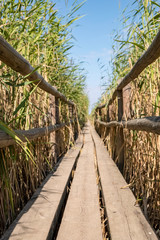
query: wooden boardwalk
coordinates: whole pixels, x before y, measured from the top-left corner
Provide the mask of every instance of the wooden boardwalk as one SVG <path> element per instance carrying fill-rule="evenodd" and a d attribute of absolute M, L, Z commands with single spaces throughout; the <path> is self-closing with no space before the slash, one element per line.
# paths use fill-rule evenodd
<path fill-rule="evenodd" d="M 84 130 L 85 137 L 84 142 L 84 146 L 81 153 L 80 157 L 78 161 L 77 167 L 74 178 L 69 197 L 64 214 L 57 239 L 60 240 L 80 239 L 87 240 L 98 240 L 102 239 L 102 235 L 100 217 L 99 203 L 98 194 L 98 190 L 96 180 L 96 175 L 94 163 L 95 159 L 94 152 L 94 147 L 89 128 L 87 126 Z"/>
<path fill-rule="evenodd" d="M 109 156 L 99 137 L 91 125 L 87 124 L 83 131 L 84 139 L 79 138 L 75 146 L 67 154 L 61 162 L 56 172 L 47 177 L 44 183 L 37 191 L 21 213 L 2 238 L 4 240 L 10 239 L 15 240 L 52 240 L 56 239 L 61 240 L 99 240 L 103 239 L 102 235 L 100 211 L 98 181 L 101 181 L 103 199 L 105 204 L 109 226 L 109 239 L 116 240 L 154 240 L 158 239 L 142 213 L 139 207 L 135 206 L 136 201 L 130 189 L 121 189 L 127 184 L 120 173 L 115 164 Z M 97 182 L 97 173 L 99 173 L 99 178 Z"/>

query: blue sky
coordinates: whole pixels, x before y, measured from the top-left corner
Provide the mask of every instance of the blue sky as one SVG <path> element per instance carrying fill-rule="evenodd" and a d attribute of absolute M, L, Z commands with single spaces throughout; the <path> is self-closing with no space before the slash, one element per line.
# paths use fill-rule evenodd
<path fill-rule="evenodd" d="M 105 65 L 103 70 L 111 71 L 110 69 L 109 62 L 111 58 L 112 52 L 113 34 L 114 30 L 121 27 L 120 21 L 122 14 L 123 9 L 126 7 L 129 2 L 128 0 L 87 0 L 80 10 L 78 12 L 79 15 L 86 15 L 75 23 L 79 26 L 74 26 L 73 34 L 76 39 L 74 43 L 76 45 L 69 51 L 71 52 L 70 57 L 72 57 L 78 62 L 84 61 L 83 66 L 87 72 L 87 81 L 86 79 L 87 86 L 86 93 L 88 94 L 90 102 L 90 111 L 104 90 L 103 83 L 109 81 L 107 73 L 101 71 L 99 66 Z M 65 0 L 57 0 L 57 7 L 62 14 L 66 12 Z M 68 8 L 75 0 L 68 0 Z M 107 76 L 102 80 L 101 77 L 103 73 Z M 99 63 L 96 61 L 99 57 L 100 59 Z"/>

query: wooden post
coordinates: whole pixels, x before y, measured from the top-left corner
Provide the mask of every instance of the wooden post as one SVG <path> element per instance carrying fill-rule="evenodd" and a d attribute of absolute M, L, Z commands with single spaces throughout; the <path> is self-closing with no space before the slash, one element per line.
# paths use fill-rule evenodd
<path fill-rule="evenodd" d="M 72 142 L 73 144 L 74 140 L 74 134 L 75 124 L 73 120 L 74 114 L 73 109 L 74 111 L 73 106 L 74 105 L 68 105 L 69 115 L 69 123 L 70 129 L 68 129 L 69 133 L 69 142 Z"/>
<path fill-rule="evenodd" d="M 60 138 L 59 140 L 60 136 L 59 131 L 56 131 L 55 136 L 56 146 L 55 150 L 56 148 L 56 161 L 57 159 L 60 154 Z M 59 110 L 59 100 L 56 96 L 55 98 L 55 120 L 56 124 L 59 124 L 60 123 Z"/>
<path fill-rule="evenodd" d="M 54 132 L 50 134 L 50 141 L 51 145 L 50 156 L 52 160 L 53 164 L 57 162 L 56 150 L 55 141 L 56 143 L 56 138 L 55 134 L 57 133 Z M 54 125 L 55 125 L 56 121 L 56 117 L 54 116 L 56 116 L 55 107 L 55 98 L 54 96 L 50 94 L 49 98 L 50 104 L 49 112 L 51 119 L 51 124 Z"/>
<path fill-rule="evenodd" d="M 101 109 L 98 109 L 98 120 L 102 121 L 101 120 Z M 102 125 L 98 124 L 98 133 L 101 138 L 101 126 Z"/>
<path fill-rule="evenodd" d="M 107 117 L 107 122 L 110 122 L 110 109 L 109 111 L 110 105 L 108 105 L 107 108 L 107 115 L 106 113 Z M 110 128 L 107 128 L 106 132 L 106 136 L 108 136 L 110 131 Z"/>
<path fill-rule="evenodd" d="M 71 113 L 70 120 L 71 120 L 70 123 L 72 131 L 72 140 L 74 143 L 75 139 L 75 126 L 74 113 L 74 107 L 72 104 L 70 112 Z"/>
<path fill-rule="evenodd" d="M 123 95 L 121 90 L 120 90 L 118 91 L 117 91 L 118 105 L 118 121 L 121 121 L 122 120 L 123 112 Z"/>
<path fill-rule="evenodd" d="M 118 164 L 117 164 L 121 173 L 123 173 L 124 161 L 124 143 L 123 128 L 118 128 L 117 134 L 118 133 L 117 150 L 118 160 Z M 121 121 L 122 120 L 123 112 L 123 97 L 122 90 L 118 90 L 120 91 L 117 91 L 118 105 L 118 121 Z"/>
<path fill-rule="evenodd" d="M 107 122 L 110 122 L 110 114 L 109 109 L 110 105 L 108 106 L 107 107 Z"/>
<path fill-rule="evenodd" d="M 73 124 L 72 124 L 74 127 L 73 126 L 74 130 L 73 128 L 74 134 L 74 140 L 76 140 L 79 134 L 80 130 L 79 121 L 78 120 L 77 111 L 75 106 L 73 106 L 72 109 L 73 118 L 72 118 L 73 120 Z"/>
<path fill-rule="evenodd" d="M 124 87 L 122 91 L 123 91 L 123 118 L 122 116 L 123 120 L 128 121 L 126 120 L 131 119 L 131 108 L 130 104 L 131 100 L 131 86 L 129 83 L 128 85 Z"/>
<path fill-rule="evenodd" d="M 56 117 L 55 115 L 56 119 L 56 124 L 59 124 L 60 123 L 59 112 L 59 100 L 56 96 L 55 99 L 55 107 Z"/>
<path fill-rule="evenodd" d="M 102 111 L 103 110 L 99 109 L 99 115 L 100 119 L 98 120 L 103 120 L 101 119 L 102 115 Z"/>

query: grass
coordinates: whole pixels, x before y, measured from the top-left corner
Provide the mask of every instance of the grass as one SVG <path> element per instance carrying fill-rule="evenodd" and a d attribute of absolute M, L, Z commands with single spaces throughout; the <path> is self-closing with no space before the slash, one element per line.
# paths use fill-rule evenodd
<path fill-rule="evenodd" d="M 26 130 L 38 127 L 44 127 L 55 123 L 55 110 L 54 97 L 52 97 L 27 80 L 19 74 L 13 71 L 1 62 L 0 63 L 0 128 L 17 139 L 18 144 L 0 149 L 0 213 L 0 236 L 4 232 L 17 215 L 50 170 L 51 171 L 58 157 L 62 156 L 73 143 L 79 129 L 79 121 L 81 126 L 85 123 L 88 110 L 88 99 L 85 93 L 85 76 L 79 64 L 75 64 L 74 61 L 69 59 L 69 52 L 73 45 L 71 37 L 71 26 L 78 18 L 76 14 L 78 9 L 83 5 L 75 1 L 69 13 L 65 16 L 59 17 L 59 13 L 54 2 L 46 0 L 28 0 L 24 1 L 8 0 L 2 0 L 0 3 L 0 34 L 22 55 L 29 61 L 31 65 L 41 73 L 44 78 L 61 92 L 69 99 L 76 103 L 78 114 L 71 117 L 77 120 L 71 125 L 49 135 L 24 144 L 17 137 L 12 129 L 17 129 Z M 64 103 L 60 102 L 60 122 L 65 122 L 70 123 L 70 118 L 68 106 Z"/>
<path fill-rule="evenodd" d="M 155 134 L 142 132 L 141 131 L 123 130 L 125 144 L 124 147 L 124 177 L 130 185 L 136 197 L 138 203 L 143 210 L 146 217 L 154 228 L 159 237 L 160 219 L 160 187 L 159 189 L 160 176 L 159 157 L 160 159 L 159 142 L 159 136 Z M 111 83 L 106 90 L 105 96 L 102 96 L 100 103 L 103 104 L 109 100 L 116 85 L 119 79 L 123 78 L 131 69 L 138 59 L 149 46 L 156 35 L 159 29 L 160 24 L 159 3 L 158 1 L 142 0 L 131 1 L 130 6 L 131 6 L 124 11 L 122 20 L 123 24 L 123 28 L 119 32 L 115 33 L 113 49 L 113 55 L 111 63 L 112 70 L 111 79 Z M 125 116 L 125 120 L 132 118 L 132 119 L 141 118 L 145 116 L 160 116 L 160 98 L 159 87 L 160 65 L 160 61 L 159 59 L 144 70 L 136 80 L 130 84 L 131 88 L 131 94 L 129 106 L 130 112 L 129 116 Z M 103 127 L 97 126 L 97 130 L 103 139 L 112 158 L 116 160 L 117 156 L 116 144 L 117 138 L 116 134 L 117 130 L 112 128 L 108 132 Z M 110 121 L 117 120 L 117 112 L 118 108 L 117 103 L 117 99 L 110 107 Z M 106 121 L 106 109 L 104 109 L 101 114 L 100 118 L 104 121 Z"/>

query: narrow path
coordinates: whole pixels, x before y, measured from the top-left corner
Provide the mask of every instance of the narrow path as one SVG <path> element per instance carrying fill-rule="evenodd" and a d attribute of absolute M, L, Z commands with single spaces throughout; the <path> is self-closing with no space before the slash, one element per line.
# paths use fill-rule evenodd
<path fill-rule="evenodd" d="M 91 136 L 88 123 L 84 130 L 85 137 L 84 144 L 80 157 L 78 161 L 77 167 L 67 203 L 62 221 L 57 238 L 59 240 L 91 240 L 98 240 L 102 239 L 102 235 L 100 215 L 99 204 L 98 187 L 96 181 L 96 175 L 94 163 L 95 159 L 94 152 L 94 147 L 93 142 Z"/>
<path fill-rule="evenodd" d="M 114 162 L 110 157 L 102 141 L 92 126 L 88 123 L 83 131 L 84 140 L 80 134 L 75 145 L 63 158 L 55 172 L 51 173 L 36 192 L 17 218 L 5 233 L 1 240 L 53 240 L 109 240 L 157 240 L 157 237 L 141 211 L 140 207 L 135 205 L 136 200 L 130 189 L 126 187 L 127 184 Z"/>

